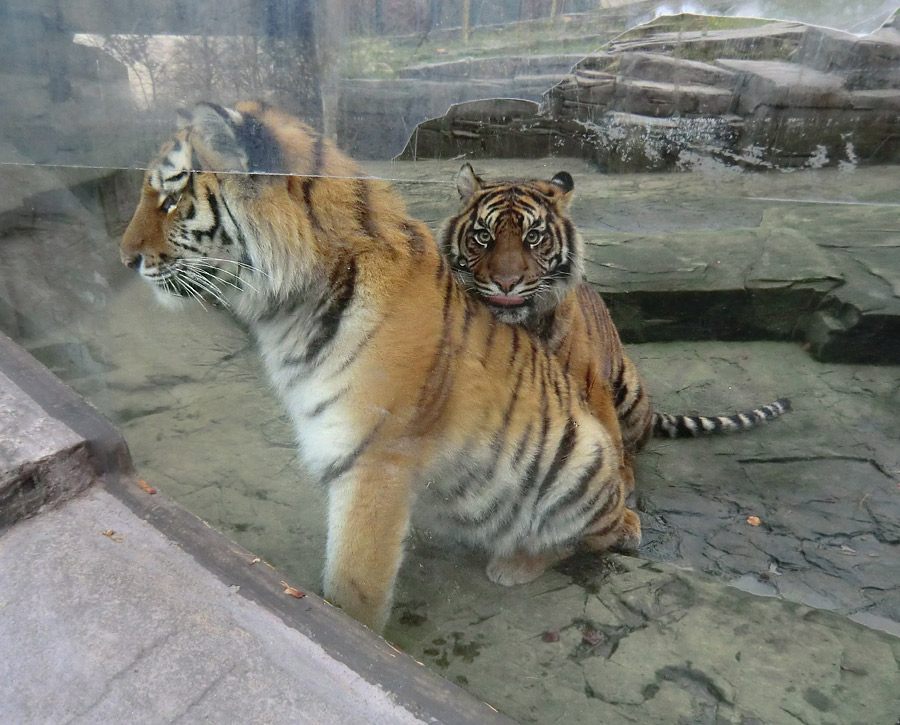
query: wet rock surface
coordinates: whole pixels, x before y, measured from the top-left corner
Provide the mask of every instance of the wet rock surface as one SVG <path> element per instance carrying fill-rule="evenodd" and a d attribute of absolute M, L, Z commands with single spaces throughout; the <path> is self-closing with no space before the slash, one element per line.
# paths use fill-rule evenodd
<path fill-rule="evenodd" d="M 768 343 L 736 346 L 719 343 L 697 343 L 692 350 L 673 345 L 641 345 L 641 367 L 648 382 L 658 409 L 678 411 L 741 409 L 784 393 L 792 399 L 794 411 L 760 430 L 739 436 L 693 441 L 656 441 L 638 463 L 639 501 L 646 540 L 641 553 L 660 560 L 695 568 L 758 594 L 774 595 L 864 619 L 871 614 L 900 622 L 900 568 L 893 563 L 900 550 L 900 535 L 895 518 L 900 512 L 900 453 L 893 442 L 900 437 L 900 420 L 893 412 L 900 390 L 886 368 L 856 367 L 830 369 L 808 358 L 797 348 Z M 831 405 L 835 393 L 843 397 L 839 405 Z M 747 523 L 750 516 L 759 517 L 759 526 Z M 900 626 L 889 627 L 900 636 Z"/>
<path fill-rule="evenodd" d="M 653 440 L 638 462 L 638 506 L 646 538 L 638 556 L 573 559 L 525 587 L 500 588 L 486 580 L 483 559 L 416 531 L 400 579 L 389 637 L 418 659 L 520 721 L 711 722 L 893 723 L 900 709 L 900 572 L 900 449 L 900 391 L 896 366 L 818 362 L 795 341 L 679 341 L 629 345 L 658 409 L 674 412 L 728 413 L 789 396 L 795 410 L 752 433 L 690 441 Z M 308 589 L 316 590 L 324 554 L 325 504 L 298 467 L 290 427 L 270 390 L 257 354 L 245 333 L 221 313 L 189 305 L 182 311 L 159 310 L 146 286 L 121 265 L 98 217 L 68 212 L 34 227 L 8 228 L 0 246 L 4 261 L 19 260 L 13 286 L 7 274 L 4 298 L 35 320 L 19 328 L 25 345 L 122 427 L 141 475 Z M 833 170 L 784 175 L 598 177 L 578 161 L 554 160 L 476 165 L 487 176 L 541 176 L 568 168 L 577 181 L 573 215 L 592 247 L 591 279 L 611 301 L 629 301 L 640 292 L 666 299 L 673 320 L 683 300 L 717 294 L 801 288 L 811 296 L 855 289 L 861 320 L 891 308 L 896 228 L 889 202 L 896 169 L 863 168 L 846 177 Z M 396 180 L 413 214 L 435 225 L 455 207 L 454 162 L 369 166 L 369 171 Z M 66 303 L 77 286 L 104 294 Z M 803 204 L 796 200 L 852 201 L 870 206 Z M 708 319 L 733 314 L 729 301 L 708 311 Z M 784 320 L 798 315 L 789 296 L 781 302 Z M 891 340 L 872 337 L 862 347 L 874 351 Z M 731 330 L 735 319 L 725 316 L 718 329 Z M 640 329 L 622 315 L 623 330 Z M 29 278 L 37 301 L 29 307 Z M 49 263 L 69 260 L 65 272 Z"/>
<path fill-rule="evenodd" d="M 702 576 L 635 559 L 610 556 L 600 567 L 596 562 L 574 561 L 524 587 L 491 591 L 474 576 L 469 580 L 437 563 L 428 568 L 429 582 L 437 575 L 445 583 L 434 592 L 451 603 L 454 615 L 423 620 L 422 607 L 400 604 L 421 617 L 401 617 L 388 634 L 425 663 L 523 723 L 614 722 L 655 723 L 847 723 L 894 722 L 900 701 L 890 682 L 896 679 L 900 640 L 847 622 L 838 616 L 792 603 L 757 597 L 715 583 Z"/>

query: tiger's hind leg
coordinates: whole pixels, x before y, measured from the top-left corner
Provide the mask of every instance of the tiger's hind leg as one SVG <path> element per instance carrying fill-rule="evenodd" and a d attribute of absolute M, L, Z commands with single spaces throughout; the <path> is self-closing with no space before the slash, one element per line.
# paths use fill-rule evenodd
<path fill-rule="evenodd" d="M 487 576 L 493 582 L 505 586 L 510 586 L 527 583 L 536 579 L 553 565 L 569 557 L 574 552 L 570 551 L 556 551 L 537 554 L 530 554 L 518 552 L 506 557 L 496 556 L 492 557 L 486 569 Z"/>
<path fill-rule="evenodd" d="M 365 465 L 359 465 L 330 484 L 329 492 L 328 533 L 324 582 L 324 597 L 373 630 L 380 632 L 389 618 L 395 581 L 404 554 L 404 540 L 410 523 L 410 466 L 399 464 L 372 457 Z"/>

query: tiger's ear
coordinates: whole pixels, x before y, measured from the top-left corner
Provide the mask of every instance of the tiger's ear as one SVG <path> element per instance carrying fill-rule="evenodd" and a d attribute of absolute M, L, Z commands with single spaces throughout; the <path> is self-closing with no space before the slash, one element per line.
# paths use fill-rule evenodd
<path fill-rule="evenodd" d="M 237 111 L 206 102 L 197 104 L 188 111 L 181 109 L 177 112 L 177 121 L 179 129 L 188 129 L 190 142 L 204 170 L 211 171 L 248 171 L 247 154 L 237 140 L 237 132 L 244 120 L 242 115 Z"/>
<path fill-rule="evenodd" d="M 190 111 L 180 107 L 176 109 L 176 126 L 178 130 L 183 130 L 191 125 L 191 118 Z"/>
<path fill-rule="evenodd" d="M 482 180 L 475 174 L 474 170 L 470 164 L 466 163 L 461 168 L 456 177 L 456 182 L 457 188 L 461 201 L 465 204 L 482 186 Z"/>
<path fill-rule="evenodd" d="M 572 176 L 567 171 L 560 171 L 552 178 L 550 183 L 561 191 L 561 195 L 558 202 L 564 209 L 567 206 L 571 199 L 574 183 Z"/>

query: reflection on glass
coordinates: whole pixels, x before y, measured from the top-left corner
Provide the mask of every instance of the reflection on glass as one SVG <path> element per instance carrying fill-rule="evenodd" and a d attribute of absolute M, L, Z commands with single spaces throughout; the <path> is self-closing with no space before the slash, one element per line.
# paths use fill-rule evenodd
<path fill-rule="evenodd" d="M 897 557 L 900 318 L 898 203 L 900 44 L 894 2 L 721 3 L 431 0 L 416 2 L 195 2 L 147 7 L 88 0 L 52 5 L 13 0 L 0 9 L 0 221 L 0 325 L 123 428 L 142 475 L 313 591 L 324 554 L 323 503 L 298 470 L 289 426 L 263 379 L 256 352 L 244 331 L 225 315 L 196 307 L 165 315 L 117 258 L 118 238 L 137 201 L 141 172 L 173 127 L 176 108 L 203 99 L 229 104 L 248 97 L 269 101 L 321 128 L 374 175 L 395 180 L 411 214 L 436 229 L 459 208 L 453 179 L 466 160 L 485 178 L 550 178 L 565 169 L 576 184 L 569 212 L 586 245 L 585 279 L 602 294 L 659 410 L 721 412 L 787 395 L 795 411 L 751 434 L 696 442 L 653 442 L 637 461 L 637 504 L 646 537 L 639 558 L 575 561 L 523 588 L 501 589 L 483 578 L 481 561 L 417 531 L 387 634 L 422 661 L 521 721 L 663 720 L 675 710 L 778 723 L 787 711 L 812 722 L 824 712 L 849 723 L 863 707 L 848 677 L 877 689 L 867 706 L 890 707 L 896 647 L 877 631 L 897 632 L 900 611 Z M 711 575 L 708 579 L 662 566 L 671 563 Z M 866 709 L 870 723 L 897 715 Z M 835 612 L 833 619 L 780 600 Z"/>

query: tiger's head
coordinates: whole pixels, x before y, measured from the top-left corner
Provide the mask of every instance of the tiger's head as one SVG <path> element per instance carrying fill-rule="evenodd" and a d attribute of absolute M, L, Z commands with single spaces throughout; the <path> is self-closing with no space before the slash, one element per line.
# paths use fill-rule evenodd
<path fill-rule="evenodd" d="M 501 322 L 526 324 L 555 308 L 570 289 L 579 283 L 581 277 L 582 251 L 574 226 L 564 214 L 575 184 L 567 172 L 559 172 L 550 181 L 532 180 L 486 182 L 476 175 L 471 165 L 465 164 L 455 178 L 461 202 L 460 212 L 446 223 L 440 238 L 441 250 L 467 291 L 483 300 Z"/>
<path fill-rule="evenodd" d="M 179 111 L 177 133 L 163 147 L 145 175 L 139 205 L 124 234 L 121 245 L 121 260 L 151 284 L 162 302 L 175 296 L 215 302 L 228 307 L 235 294 L 242 291 L 254 272 L 240 224 L 240 211 L 226 201 L 246 193 L 254 171 L 277 171 L 278 158 L 255 159 L 246 149 L 255 147 L 247 141 L 257 139 L 256 148 L 277 148 L 277 143 L 261 144 L 267 130 L 253 115 L 202 102 L 188 111 Z M 247 104 L 249 110 L 255 110 L 255 104 Z"/>

